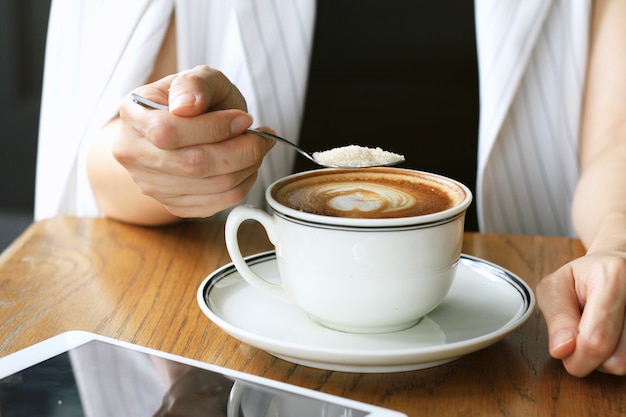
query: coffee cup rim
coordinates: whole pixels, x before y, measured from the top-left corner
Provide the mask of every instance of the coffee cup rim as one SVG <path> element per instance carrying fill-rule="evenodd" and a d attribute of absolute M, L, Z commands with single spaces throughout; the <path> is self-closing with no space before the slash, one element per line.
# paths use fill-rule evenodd
<path fill-rule="evenodd" d="M 461 189 L 465 195 L 462 201 L 453 207 L 439 212 L 423 215 L 393 218 L 354 218 L 329 216 L 305 212 L 288 207 L 280 203 L 273 197 L 272 192 L 275 187 L 286 181 L 291 181 L 303 176 L 312 175 L 316 173 L 347 172 L 352 170 L 347 169 L 327 168 L 299 172 L 287 176 L 275 181 L 266 189 L 265 198 L 272 210 L 283 217 L 292 218 L 304 222 L 320 225 L 375 228 L 380 227 L 397 227 L 438 223 L 450 219 L 454 219 L 467 210 L 473 199 L 473 195 L 470 189 L 459 181 L 443 175 L 425 171 L 393 167 L 382 167 L 380 168 L 364 168 L 368 170 L 373 170 L 398 173 L 408 173 L 432 177 L 446 183 L 450 183 Z"/>

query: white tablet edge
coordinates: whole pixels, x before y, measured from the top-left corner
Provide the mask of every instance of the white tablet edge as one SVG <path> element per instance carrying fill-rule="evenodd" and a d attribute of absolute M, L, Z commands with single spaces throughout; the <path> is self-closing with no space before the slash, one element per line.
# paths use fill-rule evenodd
<path fill-rule="evenodd" d="M 35 344 L 16 352 L 0 358 L 0 379 L 21 371 L 29 367 L 93 340 L 97 340 L 155 356 L 207 370 L 224 374 L 228 376 L 256 384 L 343 406 L 361 410 L 370 413 L 367 417 L 407 417 L 405 414 L 388 409 L 334 395 L 328 394 L 286 383 L 195 360 L 190 359 L 149 348 L 84 331 L 69 331 Z"/>

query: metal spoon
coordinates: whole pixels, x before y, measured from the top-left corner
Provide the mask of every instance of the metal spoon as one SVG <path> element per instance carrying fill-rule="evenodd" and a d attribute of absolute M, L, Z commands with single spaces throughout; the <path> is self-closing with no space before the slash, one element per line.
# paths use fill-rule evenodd
<path fill-rule="evenodd" d="M 319 160 L 319 155 L 321 156 L 324 152 L 309 153 L 290 141 L 277 135 L 254 129 L 247 129 L 246 133 L 256 134 L 256 135 L 276 140 L 289 146 L 314 163 L 321 166 L 332 168 L 339 168 L 352 169 L 382 166 L 391 166 L 405 161 L 404 157 L 400 155 L 378 149 L 375 150 L 384 153 L 387 159 L 383 161 L 376 161 L 372 162 L 364 159 L 363 164 L 356 166 L 346 166 L 338 163 L 324 162 Z M 160 104 L 139 95 L 135 93 L 131 93 L 131 97 L 134 102 L 147 108 L 161 110 L 169 111 L 169 106 Z M 362 151 L 373 151 L 369 148 L 365 148 L 357 147 Z M 340 150 L 344 148 L 337 148 L 330 151 Z"/>

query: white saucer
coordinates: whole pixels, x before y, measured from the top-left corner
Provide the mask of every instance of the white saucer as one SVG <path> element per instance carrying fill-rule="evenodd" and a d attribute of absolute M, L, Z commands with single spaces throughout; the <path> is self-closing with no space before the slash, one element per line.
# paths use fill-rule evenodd
<path fill-rule="evenodd" d="M 427 368 L 448 362 L 497 342 L 522 324 L 532 313 L 535 303 L 533 292 L 525 282 L 511 272 L 478 258 L 462 255 L 455 280 L 449 293 L 441 304 L 412 328 L 398 332 L 382 334 L 351 334 L 328 329 L 315 323 L 297 306 L 284 303 L 262 293 L 248 285 L 232 264 L 225 265 L 207 277 L 198 289 L 198 302 L 203 312 L 224 331 L 244 342 L 285 360 L 312 367 L 330 370 L 352 372 L 396 372 Z M 246 259 L 254 270 L 269 281 L 280 281 L 274 251 L 251 256 Z"/>

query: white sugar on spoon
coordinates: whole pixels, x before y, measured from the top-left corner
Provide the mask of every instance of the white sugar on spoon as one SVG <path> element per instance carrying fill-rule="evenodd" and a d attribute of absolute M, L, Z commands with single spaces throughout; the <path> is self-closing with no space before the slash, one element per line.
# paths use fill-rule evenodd
<path fill-rule="evenodd" d="M 404 161 L 404 156 L 384 150 L 379 147 L 371 148 L 354 145 L 340 147 L 321 152 L 314 152 L 311 156 L 319 163 L 326 166 L 346 167 L 359 168 L 366 167 L 395 165 Z"/>

